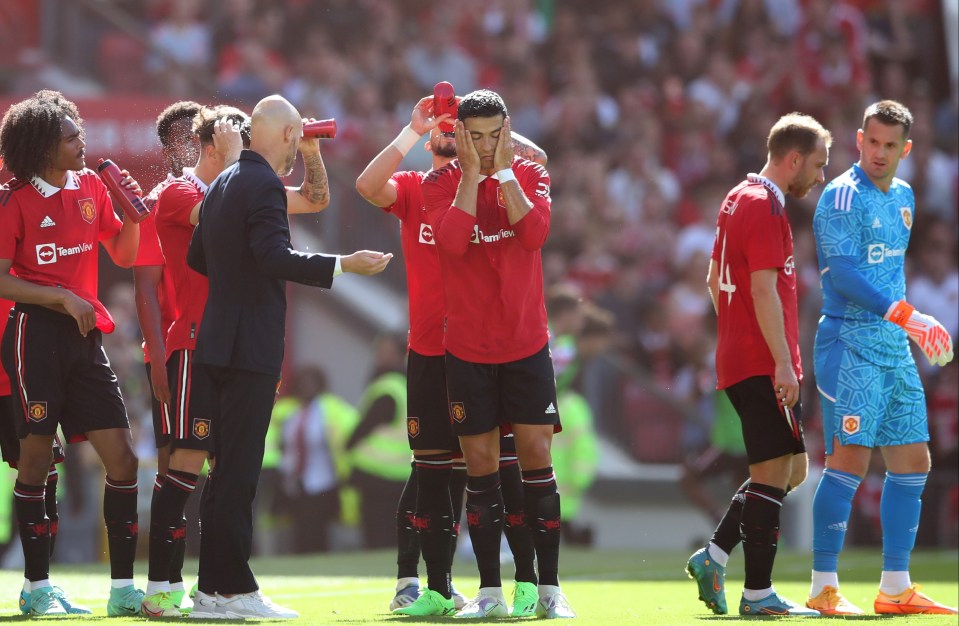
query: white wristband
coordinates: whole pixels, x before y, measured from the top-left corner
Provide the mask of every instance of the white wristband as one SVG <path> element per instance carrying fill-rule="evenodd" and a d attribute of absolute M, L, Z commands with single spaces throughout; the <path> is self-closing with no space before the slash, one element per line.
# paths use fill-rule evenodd
<path fill-rule="evenodd" d="M 342 274 L 343 274 L 342 265 L 341 261 L 343 256 L 337 254 L 335 258 L 335 263 L 333 275 L 334 278 Z"/>
<path fill-rule="evenodd" d="M 513 171 L 511 168 L 506 168 L 496 172 L 496 177 L 501 185 L 507 182 L 512 181 L 517 181 L 517 180 Z"/>
<path fill-rule="evenodd" d="M 408 124 L 390 144 L 394 147 L 404 156 L 409 152 L 411 148 L 419 142 L 421 136 L 414 131 Z"/>

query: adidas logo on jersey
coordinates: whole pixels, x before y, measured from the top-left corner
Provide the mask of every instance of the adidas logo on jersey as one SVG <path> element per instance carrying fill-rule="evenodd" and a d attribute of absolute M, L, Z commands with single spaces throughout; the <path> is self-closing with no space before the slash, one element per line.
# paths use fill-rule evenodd
<path fill-rule="evenodd" d="M 872 228 L 877 229 L 882 227 L 882 224 L 878 218 L 879 217 L 876 217 L 873 222 L 871 226 Z"/>
<path fill-rule="evenodd" d="M 48 216 L 45 216 L 40 225 L 40 228 L 43 228 L 52 227 L 56 225 L 54 221 Z"/>
<path fill-rule="evenodd" d="M 553 403 L 550 403 L 546 409 L 544 414 L 555 414 L 558 412 L 557 411 Z"/>
<path fill-rule="evenodd" d="M 846 532 L 847 530 L 847 521 L 841 521 L 827 526 L 828 529 L 837 531 Z"/>

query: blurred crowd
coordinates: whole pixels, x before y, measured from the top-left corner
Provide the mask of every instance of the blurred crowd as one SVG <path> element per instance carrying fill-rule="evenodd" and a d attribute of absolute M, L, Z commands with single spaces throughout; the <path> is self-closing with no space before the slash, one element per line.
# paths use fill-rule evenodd
<path fill-rule="evenodd" d="M 594 410 L 597 430 L 642 462 L 679 463 L 707 443 L 714 410 L 714 318 L 704 285 L 718 206 L 728 189 L 765 163 L 765 135 L 777 117 L 794 109 L 816 116 L 835 136 L 826 180 L 846 170 L 858 157 L 854 138 L 866 105 L 881 98 L 897 99 L 912 109 L 914 149 L 898 171 L 915 189 L 918 207 L 908 258 L 909 301 L 959 335 L 959 271 L 957 267 L 957 219 L 959 215 L 959 105 L 948 29 L 955 29 L 938 0 L 464 0 L 442 3 L 423 0 L 125 0 L 115 3 L 136 20 L 150 46 L 101 17 L 84 15 L 100 44 L 89 53 L 96 73 L 77 88 L 110 93 L 152 91 L 171 99 L 217 100 L 250 106 L 269 93 L 282 93 L 306 116 L 338 119 L 339 136 L 322 146 L 333 189 L 333 205 L 313 226 L 330 248 L 375 247 L 399 250 L 395 222 L 372 218 L 353 188 L 354 178 L 408 121 L 412 106 L 440 80 L 451 81 L 460 95 L 483 86 L 503 94 L 516 130 L 546 149 L 552 184 L 552 231 L 543 256 L 547 286 L 567 284 L 615 316 L 615 340 L 609 352 L 586 365 L 577 383 Z M 806 376 L 803 391 L 810 458 L 822 458 L 811 348 L 821 303 L 811 221 L 819 189 L 804 200 L 788 199 L 800 278 L 801 342 Z M 926 379 L 935 469 L 953 486 L 959 440 L 958 364 L 937 371 L 920 367 Z M 403 167 L 429 169 L 428 154 L 412 152 Z M 30 92 L 38 74 L 25 75 L 8 88 Z M 386 276 L 402 294 L 402 267 Z"/>

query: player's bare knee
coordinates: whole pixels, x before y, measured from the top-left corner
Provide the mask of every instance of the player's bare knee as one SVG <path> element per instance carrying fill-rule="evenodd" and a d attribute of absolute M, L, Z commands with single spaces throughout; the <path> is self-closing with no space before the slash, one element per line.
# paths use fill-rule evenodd
<path fill-rule="evenodd" d="M 138 458 L 131 447 L 125 446 L 107 457 L 102 459 L 107 476 L 112 480 L 127 481 L 136 479 L 138 468 Z"/>
<path fill-rule="evenodd" d="M 187 472 L 193 474 L 199 474 L 208 455 L 206 451 L 186 449 L 176 449 L 171 455 L 168 467 L 172 470 Z"/>
<path fill-rule="evenodd" d="M 50 466 L 53 460 L 52 451 L 49 455 L 37 454 L 38 453 L 26 454 L 21 454 L 20 458 L 17 463 L 17 480 L 25 484 L 35 486 L 42 485 L 46 482 Z"/>
<path fill-rule="evenodd" d="M 789 480 L 789 486 L 790 490 L 796 489 L 798 487 L 806 480 L 808 473 L 808 462 L 804 455 L 802 455 L 802 459 L 794 458 L 792 463 L 791 474 Z"/>
<path fill-rule="evenodd" d="M 550 448 L 551 448 L 551 438 L 546 436 L 541 437 L 534 437 L 521 443 L 517 441 L 517 454 L 521 467 L 525 469 L 536 469 L 550 466 L 552 464 Z"/>
<path fill-rule="evenodd" d="M 469 476 L 484 476 L 499 471 L 499 455 L 498 450 L 495 454 L 491 451 L 474 451 L 470 454 L 464 454 L 464 458 Z"/>

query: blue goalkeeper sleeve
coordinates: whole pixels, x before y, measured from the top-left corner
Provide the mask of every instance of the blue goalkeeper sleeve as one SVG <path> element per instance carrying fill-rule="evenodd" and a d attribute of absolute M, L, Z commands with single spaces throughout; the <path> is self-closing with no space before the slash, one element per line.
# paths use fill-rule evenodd
<path fill-rule="evenodd" d="M 828 271 L 823 276 L 823 280 L 829 280 L 836 291 L 847 300 L 852 302 L 884 319 L 889 309 L 897 300 L 890 299 L 869 282 L 858 269 L 858 262 L 854 257 L 846 256 L 834 256 L 827 260 Z"/>

